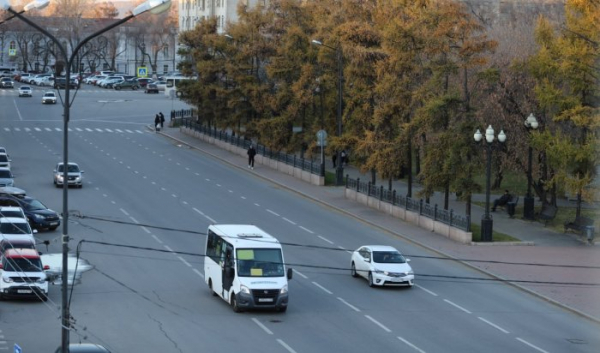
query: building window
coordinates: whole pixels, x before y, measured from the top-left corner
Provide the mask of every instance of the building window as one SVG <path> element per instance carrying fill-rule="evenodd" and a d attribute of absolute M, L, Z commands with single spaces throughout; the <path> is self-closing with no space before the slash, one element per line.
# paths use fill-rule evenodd
<path fill-rule="evenodd" d="M 163 74 L 167 74 L 169 69 L 169 65 L 163 65 Z"/>
<path fill-rule="evenodd" d="M 164 58 L 168 58 L 169 56 L 169 47 L 166 43 L 163 47 L 163 56 Z"/>

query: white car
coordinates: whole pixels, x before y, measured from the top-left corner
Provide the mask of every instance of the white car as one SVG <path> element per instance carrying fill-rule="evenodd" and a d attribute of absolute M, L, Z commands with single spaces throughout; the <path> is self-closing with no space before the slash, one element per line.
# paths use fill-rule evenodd
<path fill-rule="evenodd" d="M 40 86 L 53 87 L 54 85 L 55 78 L 52 76 L 46 76 L 39 80 L 39 81 L 38 85 Z M 36 81 L 37 83 L 37 80 Z"/>
<path fill-rule="evenodd" d="M 377 286 L 407 286 L 412 287 L 414 284 L 414 273 L 411 267 L 408 263 L 410 260 L 403 257 L 399 251 L 393 247 L 382 245 L 369 245 L 361 247 L 353 252 L 351 258 L 351 276 L 356 277 L 360 276 L 367 279 L 370 287 Z"/>
<path fill-rule="evenodd" d="M 33 91 L 31 87 L 29 86 L 20 86 L 18 92 L 19 90 L 19 97 L 32 97 L 32 93 Z"/>
<path fill-rule="evenodd" d="M 83 175 L 84 171 L 80 169 L 77 163 L 69 162 L 67 170 L 68 177 L 67 186 L 71 186 L 72 185 L 77 187 L 82 188 L 83 184 L 82 179 L 83 181 L 82 173 Z M 61 162 L 56 165 L 56 166 L 53 172 L 53 182 L 56 187 L 62 187 L 64 184 L 63 175 L 64 177 L 64 170 L 63 165 L 65 165 Z"/>
<path fill-rule="evenodd" d="M 49 104 L 56 104 L 57 100 L 56 94 L 54 92 L 50 91 L 46 92 L 45 92 L 42 98 L 42 103 L 44 104 L 48 103 Z"/>
<path fill-rule="evenodd" d="M 48 280 L 45 272 L 49 267 L 43 265 L 38 251 L 34 249 L 7 249 L 2 255 L 0 265 L 0 273 L 1 277 L 0 284 L 0 299 L 7 297 L 18 297 L 25 296 L 39 299 L 43 301 L 47 301 L 48 289 Z"/>
<path fill-rule="evenodd" d="M 12 217 L 21 218 L 25 220 L 27 220 L 27 218 L 22 208 L 21 207 L 11 206 L 0 206 L 0 217 L 6 218 L 7 217 Z"/>
<path fill-rule="evenodd" d="M 11 160 L 7 154 L 5 153 L 0 153 L 0 167 L 4 167 L 10 169 L 11 169 Z"/>
<path fill-rule="evenodd" d="M 51 74 L 38 74 L 31 78 L 30 77 L 29 83 L 33 85 L 39 85 L 39 84 L 43 78 L 51 76 Z"/>
<path fill-rule="evenodd" d="M 0 237 L 5 238 L 10 238 L 17 239 L 21 238 L 33 239 L 35 234 L 39 231 L 32 229 L 27 219 L 24 219 L 20 217 L 2 217 L 0 220 Z"/>

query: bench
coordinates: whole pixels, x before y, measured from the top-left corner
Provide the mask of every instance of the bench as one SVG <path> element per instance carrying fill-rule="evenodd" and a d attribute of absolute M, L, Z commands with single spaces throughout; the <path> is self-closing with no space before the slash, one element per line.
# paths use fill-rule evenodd
<path fill-rule="evenodd" d="M 544 204 L 541 211 L 538 215 L 538 218 L 544 221 L 544 226 L 546 226 L 548 222 L 549 221 L 554 219 L 556 215 L 557 211 L 557 207 L 556 206 Z"/>
<path fill-rule="evenodd" d="M 594 220 L 590 218 L 581 216 L 575 218 L 575 220 L 571 222 L 564 222 L 564 232 L 570 229 L 577 231 L 581 233 L 586 233 L 589 240 L 593 239 L 594 235 Z"/>
<path fill-rule="evenodd" d="M 519 196 L 512 196 L 510 201 L 506 203 L 506 211 L 510 218 L 513 218 L 515 213 L 516 206 L 519 200 Z"/>

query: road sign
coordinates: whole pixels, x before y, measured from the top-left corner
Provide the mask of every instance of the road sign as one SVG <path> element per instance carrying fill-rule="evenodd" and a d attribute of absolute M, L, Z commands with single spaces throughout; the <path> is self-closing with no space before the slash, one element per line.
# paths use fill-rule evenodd
<path fill-rule="evenodd" d="M 319 130 L 316 135 L 317 137 L 317 146 L 327 146 L 327 140 L 326 142 L 327 134 L 325 130 Z"/>
<path fill-rule="evenodd" d="M 14 347 L 14 353 L 22 353 L 22 351 L 21 347 L 17 344 L 15 342 Z"/>
<path fill-rule="evenodd" d="M 137 70 L 137 76 L 140 77 L 146 78 L 148 76 L 148 72 L 147 67 L 138 67 Z"/>
<path fill-rule="evenodd" d="M 16 56 L 16 52 L 17 53 L 16 49 L 9 49 L 9 56 Z"/>

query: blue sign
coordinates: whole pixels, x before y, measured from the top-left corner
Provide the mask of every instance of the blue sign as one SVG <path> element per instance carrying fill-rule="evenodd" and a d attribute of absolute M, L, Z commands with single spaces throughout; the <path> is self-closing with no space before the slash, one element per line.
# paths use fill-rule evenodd
<path fill-rule="evenodd" d="M 137 76 L 140 77 L 147 77 L 148 73 L 147 67 L 138 67 L 137 72 Z"/>
<path fill-rule="evenodd" d="M 22 353 L 22 351 L 21 347 L 17 344 L 15 342 L 14 347 L 14 353 Z"/>

